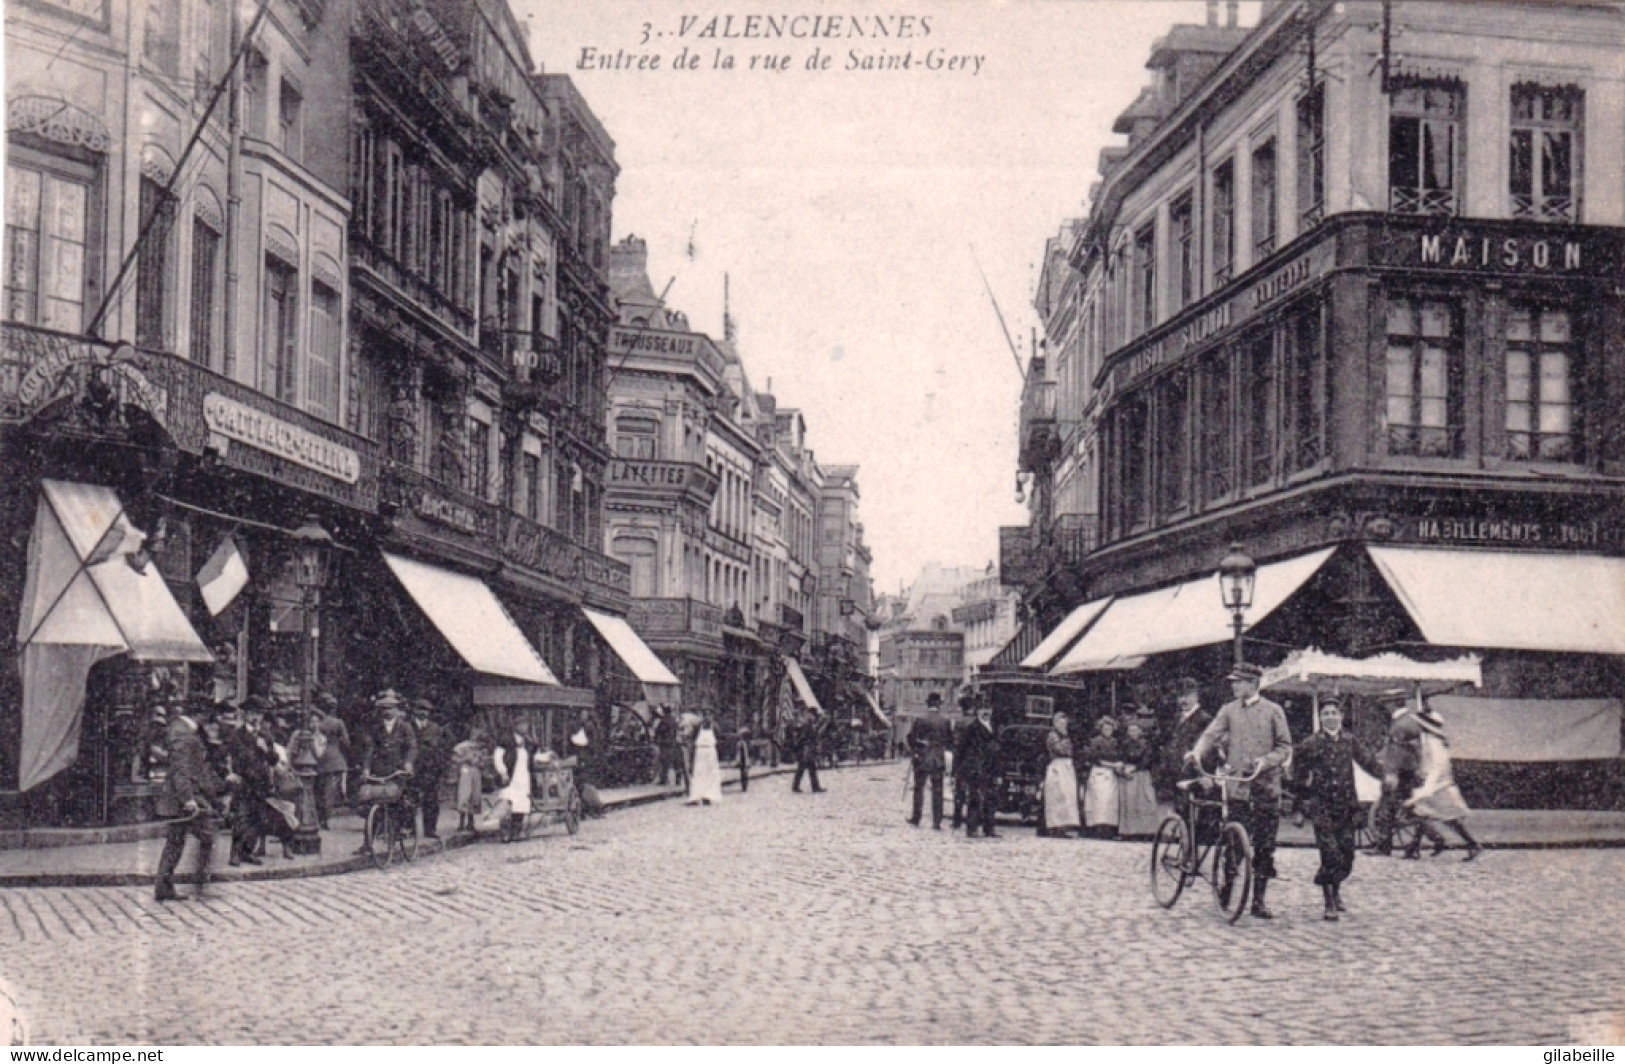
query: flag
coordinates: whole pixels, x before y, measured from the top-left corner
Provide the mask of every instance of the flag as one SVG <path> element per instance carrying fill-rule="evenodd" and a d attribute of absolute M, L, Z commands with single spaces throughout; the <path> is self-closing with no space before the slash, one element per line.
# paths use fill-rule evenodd
<path fill-rule="evenodd" d="M 205 604 L 211 616 L 217 615 L 228 606 L 248 583 L 248 572 L 244 558 L 231 536 L 227 536 L 216 549 L 198 573 L 196 579 Z"/>

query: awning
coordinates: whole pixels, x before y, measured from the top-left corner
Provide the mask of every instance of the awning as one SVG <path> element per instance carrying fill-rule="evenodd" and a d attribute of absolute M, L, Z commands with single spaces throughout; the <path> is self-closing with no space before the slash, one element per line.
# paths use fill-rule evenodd
<path fill-rule="evenodd" d="M 1446 646 L 1625 655 L 1625 559 L 1589 555 L 1481 550 L 1442 550 L 1389 547 L 1367 548 L 1377 568 L 1429 643 Z"/>
<path fill-rule="evenodd" d="M 877 720 L 885 727 L 891 727 L 891 720 L 881 709 L 875 697 L 871 692 L 863 690 L 863 696 Z"/>
<path fill-rule="evenodd" d="M 141 547 L 146 537 L 130 524 L 116 493 L 107 487 L 45 479 L 31 543 L 28 576 L 18 633 L 19 644 L 105 646 L 115 652 L 127 650 L 135 660 L 211 662 L 215 659 L 189 622 L 154 563 L 138 573 L 129 560 Z"/>
<path fill-rule="evenodd" d="M 557 687 L 559 683 L 490 589 L 481 580 L 384 552 L 385 561 L 420 608 L 471 668 L 483 673 Z"/>
<path fill-rule="evenodd" d="M 641 683 L 670 686 L 679 686 L 679 680 L 648 646 L 641 639 L 625 619 L 583 607 L 583 612 L 594 627 Z"/>
<path fill-rule="evenodd" d="M 1291 652 L 1282 663 L 1264 671 L 1260 688 L 1295 693 L 1328 692 L 1377 695 L 1399 687 L 1409 691 L 1419 688 L 1424 697 L 1466 686 L 1478 687 L 1482 685 L 1481 659 L 1470 654 L 1450 661 L 1419 662 L 1391 652 L 1360 659 L 1343 657 L 1310 648 Z"/>
<path fill-rule="evenodd" d="M 1020 663 L 1021 668 L 1046 669 L 1070 646 L 1109 605 L 1113 599 L 1109 596 L 1079 605 L 1049 633 Z"/>
<path fill-rule="evenodd" d="M 822 711 L 822 707 L 813 692 L 798 661 L 790 656 L 784 658 L 788 676 L 801 702 L 808 708 Z"/>
<path fill-rule="evenodd" d="M 1182 584 L 1138 595 L 1117 598 L 1075 646 L 1050 671 L 1055 675 L 1103 669 L 1135 668 L 1149 655 L 1225 642 L 1233 635 L 1232 615 L 1223 605 L 1217 573 Z M 1336 548 L 1325 548 L 1309 554 L 1260 566 L 1257 570 L 1253 605 L 1246 615 L 1247 629 L 1263 621 L 1317 572 Z"/>
<path fill-rule="evenodd" d="M 1621 751 L 1621 701 L 1616 698 L 1566 699 L 1519 699 L 1442 695 L 1430 699 L 1429 704 L 1443 719 L 1452 759 L 1512 762 L 1539 762 L 1618 759 Z"/>

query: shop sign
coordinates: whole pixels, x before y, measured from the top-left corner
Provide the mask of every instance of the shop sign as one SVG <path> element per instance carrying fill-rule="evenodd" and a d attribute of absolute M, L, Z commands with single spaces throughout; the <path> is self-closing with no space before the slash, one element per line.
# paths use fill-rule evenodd
<path fill-rule="evenodd" d="M 427 490 L 421 490 L 416 497 L 414 509 L 419 516 L 453 528 L 471 535 L 479 534 L 482 524 L 479 512 L 473 508 L 450 500 Z"/>
<path fill-rule="evenodd" d="M 204 421 L 212 434 L 245 444 L 347 484 L 355 484 L 360 476 L 360 457 L 355 451 L 266 412 L 255 409 L 219 393 L 210 392 L 203 400 Z"/>
<path fill-rule="evenodd" d="M 609 347 L 612 354 L 647 353 L 651 354 L 690 355 L 696 354 L 698 337 L 694 335 L 612 328 Z"/>
<path fill-rule="evenodd" d="M 1582 270 L 1584 263 L 1582 246 L 1578 241 L 1548 239 L 1432 234 L 1417 234 L 1420 265 L 1476 268 L 1570 272 Z"/>
<path fill-rule="evenodd" d="M 125 345 L 112 347 L 39 331 L 11 328 L 6 331 L 3 382 L 10 402 L 4 404 L 20 421 L 31 417 L 49 403 L 68 394 L 82 395 L 87 383 L 80 368 L 110 371 L 112 384 L 119 388 L 121 401 L 141 407 L 162 425 L 168 427 L 169 391 L 153 382 L 143 370 L 133 349 Z"/>
<path fill-rule="evenodd" d="M 564 581 L 574 581 L 582 571 L 581 551 L 572 541 L 553 530 L 513 515 L 508 515 L 502 543 L 502 552 L 505 558 L 515 563 Z"/>
<path fill-rule="evenodd" d="M 582 575 L 587 582 L 596 586 L 625 594 L 630 594 L 630 568 L 622 563 L 617 563 L 607 557 L 583 550 L 580 554 Z"/>
<path fill-rule="evenodd" d="M 1491 516 L 1416 518 L 1411 529 L 1412 538 L 1420 542 L 1551 548 L 1599 548 L 1613 545 L 1619 538 L 1615 528 L 1600 521 L 1569 522 L 1499 518 Z"/>
<path fill-rule="evenodd" d="M 687 483 L 690 466 L 684 463 L 670 462 L 613 460 L 609 467 L 609 483 L 655 487 L 683 488 Z"/>

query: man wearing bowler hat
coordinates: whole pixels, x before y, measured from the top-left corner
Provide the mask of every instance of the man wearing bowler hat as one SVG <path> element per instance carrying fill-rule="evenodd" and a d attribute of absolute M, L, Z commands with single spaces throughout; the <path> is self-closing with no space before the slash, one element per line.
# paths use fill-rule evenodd
<path fill-rule="evenodd" d="M 1274 858 L 1279 821 L 1279 805 L 1282 787 L 1282 767 L 1293 750 L 1290 734 L 1282 706 L 1260 696 L 1261 667 L 1241 661 L 1228 674 L 1234 700 L 1224 704 L 1184 759 L 1202 764 L 1221 742 L 1229 740 L 1225 769 L 1226 775 L 1258 775 L 1249 783 L 1236 785 L 1234 815 L 1244 826 L 1254 847 L 1252 916 L 1262 919 L 1274 918 L 1265 901 L 1267 882 L 1275 877 Z"/>
<path fill-rule="evenodd" d="M 918 827 L 921 821 L 924 789 L 928 780 L 931 788 L 933 829 L 941 829 L 943 817 L 943 786 L 946 763 L 946 751 L 952 741 L 951 729 L 941 713 L 941 694 L 932 691 L 926 698 L 927 717 L 914 721 L 907 737 L 913 775 L 913 794 L 912 813 L 908 823 Z"/>

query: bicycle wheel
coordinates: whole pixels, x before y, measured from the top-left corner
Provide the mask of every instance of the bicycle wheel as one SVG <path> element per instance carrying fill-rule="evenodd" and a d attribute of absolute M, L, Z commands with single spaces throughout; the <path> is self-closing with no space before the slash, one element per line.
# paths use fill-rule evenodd
<path fill-rule="evenodd" d="M 409 863 L 414 861 L 418 853 L 420 839 L 416 816 L 411 811 L 399 810 L 395 817 L 397 825 L 397 837 L 402 858 Z"/>
<path fill-rule="evenodd" d="M 1238 822 L 1226 823 L 1214 850 L 1211 878 L 1216 902 L 1229 923 L 1234 923 L 1248 907 L 1252 884 L 1252 847 L 1246 831 Z"/>
<path fill-rule="evenodd" d="M 1413 813 L 1405 810 L 1396 821 L 1393 836 L 1393 847 L 1403 853 L 1414 845 L 1418 845 L 1421 828 L 1420 823 Z"/>
<path fill-rule="evenodd" d="M 1187 864 L 1190 858 L 1191 841 L 1184 820 L 1172 815 L 1164 819 L 1155 836 L 1151 850 L 1150 867 L 1151 890 L 1158 904 L 1164 908 L 1171 908 L 1178 900 L 1188 877 Z"/>
<path fill-rule="evenodd" d="M 387 805 L 380 803 L 371 806 L 368 811 L 364 829 L 364 844 L 373 863 L 380 870 L 386 869 L 392 860 L 393 825 Z"/>
<path fill-rule="evenodd" d="M 1376 811 L 1379 803 L 1374 802 L 1368 804 L 1355 831 L 1355 845 L 1358 850 L 1366 850 L 1375 846 L 1378 838 L 1376 827 Z"/>
<path fill-rule="evenodd" d="M 582 809 L 582 800 L 578 790 L 572 789 L 569 801 L 566 808 L 565 817 L 565 825 L 569 834 L 574 835 L 579 832 Z"/>

